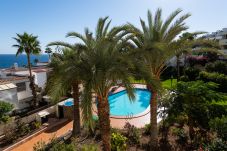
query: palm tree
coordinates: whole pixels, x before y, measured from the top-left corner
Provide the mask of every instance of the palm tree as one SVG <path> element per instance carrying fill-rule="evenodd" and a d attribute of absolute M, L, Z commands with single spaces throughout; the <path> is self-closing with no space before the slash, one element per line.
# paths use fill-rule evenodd
<path fill-rule="evenodd" d="M 150 145 L 153 150 L 157 149 L 158 143 L 157 115 L 157 101 L 158 85 L 160 85 L 160 76 L 166 67 L 166 62 L 175 55 L 175 52 L 171 45 L 172 41 L 183 31 L 184 31 L 189 27 L 185 26 L 185 21 L 191 14 L 187 14 L 180 16 L 177 20 L 176 18 L 183 10 L 178 9 L 173 12 L 164 22 L 162 19 L 162 10 L 158 8 L 154 16 L 148 10 L 148 25 L 146 25 L 144 21 L 140 18 L 141 27 L 142 25 L 142 30 L 138 28 L 131 24 L 126 25 L 128 29 L 127 30 L 131 33 L 130 38 L 131 36 L 130 40 L 136 45 L 137 55 L 143 60 L 145 65 L 149 68 L 150 75 L 156 83 L 151 83 L 151 81 L 147 81 L 147 88 L 151 91 L 152 95 L 150 102 L 150 116 L 151 130 Z"/>
<path fill-rule="evenodd" d="M 59 53 L 54 53 L 52 59 L 50 66 L 51 66 L 53 70 L 49 80 L 48 93 L 54 101 L 57 101 L 70 90 L 73 94 L 74 103 L 73 108 L 73 137 L 75 137 L 80 134 L 80 123 L 81 117 L 80 119 L 79 98 L 79 85 L 81 82 L 80 78 L 81 74 L 80 74 L 83 69 L 79 68 L 80 59 L 79 55 L 79 51 L 73 47 L 73 45 L 68 44 L 66 45 L 68 46 L 63 49 L 61 54 Z M 67 43 L 59 42 L 53 42 L 48 45 L 59 45 L 63 46 Z"/>
<path fill-rule="evenodd" d="M 17 34 L 17 37 L 12 38 L 15 39 L 17 43 L 18 44 L 16 44 L 12 46 L 17 48 L 16 56 L 20 55 L 18 54 L 26 53 L 27 57 L 27 62 L 29 71 L 30 87 L 32 91 L 33 97 L 33 106 L 34 108 L 37 104 L 37 96 L 35 86 L 34 80 L 34 76 L 32 76 L 31 68 L 30 55 L 33 54 L 39 54 L 41 51 L 40 46 L 40 42 L 37 40 L 38 36 L 34 36 L 25 32 L 26 33 L 21 34 Z"/>
<path fill-rule="evenodd" d="M 68 90 L 73 92 L 74 105 L 73 106 L 73 118 L 74 116 L 73 125 L 73 137 L 75 137 L 80 134 L 80 121 L 79 100 L 79 93 L 78 70 L 76 70 L 77 58 L 78 57 L 75 51 L 68 49 L 64 49 L 62 54 L 54 54 L 53 57 L 52 61 L 50 66 L 53 67 L 53 71 L 51 75 L 49 87 L 49 91 L 48 91 L 52 99 L 56 101 L 57 100 L 68 92 Z"/>
<path fill-rule="evenodd" d="M 121 82 L 122 85 L 125 86 L 130 98 L 133 98 L 133 90 L 128 77 L 129 77 L 130 73 L 129 69 L 130 67 L 126 55 L 128 54 L 123 54 L 122 51 L 125 44 L 120 40 L 125 34 L 123 31 L 123 27 L 115 27 L 109 30 L 110 21 L 106 24 L 108 17 L 104 18 L 100 18 L 97 25 L 96 29 L 95 36 L 87 29 L 85 29 L 85 34 L 84 36 L 74 32 L 69 33 L 68 36 L 75 37 L 79 38 L 82 42 L 79 46 L 84 50 L 81 54 L 81 60 L 83 60 L 83 63 L 81 63 L 81 67 L 84 69 L 83 74 L 84 83 L 83 81 L 84 91 L 84 96 L 83 94 L 81 105 L 83 113 L 82 115 L 86 118 L 91 117 L 91 112 L 88 112 L 91 106 L 92 102 L 91 97 L 94 91 L 96 95 L 98 104 L 97 107 L 102 140 L 103 144 L 103 149 L 106 151 L 111 151 L 110 138 L 110 121 L 109 117 L 110 113 L 108 98 L 109 91 L 112 86 L 116 85 L 117 82 Z"/>

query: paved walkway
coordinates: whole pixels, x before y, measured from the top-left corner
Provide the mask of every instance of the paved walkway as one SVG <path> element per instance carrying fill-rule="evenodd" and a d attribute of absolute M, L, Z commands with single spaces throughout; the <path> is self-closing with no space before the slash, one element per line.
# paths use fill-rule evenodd
<path fill-rule="evenodd" d="M 58 137 L 66 133 L 71 129 L 72 129 L 73 122 L 72 121 L 64 124 L 62 124 L 52 128 L 45 131 L 33 138 L 18 146 L 11 151 L 33 151 L 33 147 L 37 142 L 42 140 L 42 141 L 46 142 L 46 143 L 50 141 L 51 138 L 53 138 L 53 136 Z"/>

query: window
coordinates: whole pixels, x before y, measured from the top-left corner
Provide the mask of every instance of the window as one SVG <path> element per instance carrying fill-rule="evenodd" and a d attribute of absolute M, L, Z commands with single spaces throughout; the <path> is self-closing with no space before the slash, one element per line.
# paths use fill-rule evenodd
<path fill-rule="evenodd" d="M 227 35 L 223 35 L 223 39 L 227 39 Z"/>
<path fill-rule="evenodd" d="M 224 45 L 223 48 L 224 49 L 226 50 L 227 49 L 227 45 Z"/>
<path fill-rule="evenodd" d="M 17 88 L 17 92 L 26 91 L 26 86 L 25 82 L 20 82 L 22 83 L 16 83 Z"/>

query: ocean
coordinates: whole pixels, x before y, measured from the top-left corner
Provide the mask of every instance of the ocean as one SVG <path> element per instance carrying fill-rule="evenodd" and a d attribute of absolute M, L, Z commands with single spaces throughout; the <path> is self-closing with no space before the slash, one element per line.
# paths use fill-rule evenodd
<path fill-rule="evenodd" d="M 3 68 L 9 68 L 13 66 L 15 62 L 16 63 L 17 63 L 19 67 L 22 67 L 27 65 L 27 56 L 24 54 L 19 55 L 17 56 L 14 54 L 0 54 L 0 69 Z M 42 54 L 38 55 L 31 55 L 31 61 L 32 65 L 36 65 L 35 64 L 34 60 L 37 59 L 40 61 L 38 62 L 47 62 L 48 60 L 48 55 L 46 54 Z"/>

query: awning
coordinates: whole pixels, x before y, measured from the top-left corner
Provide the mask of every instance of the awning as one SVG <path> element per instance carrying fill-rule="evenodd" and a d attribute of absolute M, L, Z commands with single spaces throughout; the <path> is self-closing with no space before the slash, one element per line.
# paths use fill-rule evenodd
<path fill-rule="evenodd" d="M 46 111 L 42 111 L 37 114 L 41 117 L 43 117 L 49 115 L 50 113 Z"/>
<path fill-rule="evenodd" d="M 0 90 L 3 90 L 1 91 L 5 90 L 10 89 L 18 87 L 12 83 L 7 83 L 9 84 L 4 84 L 0 85 Z"/>

